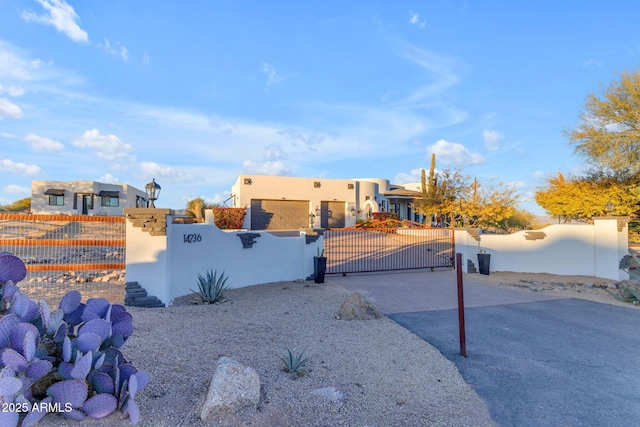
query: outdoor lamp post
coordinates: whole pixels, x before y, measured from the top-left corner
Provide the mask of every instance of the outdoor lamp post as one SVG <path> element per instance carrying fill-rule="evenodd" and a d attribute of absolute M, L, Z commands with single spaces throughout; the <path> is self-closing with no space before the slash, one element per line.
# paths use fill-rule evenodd
<path fill-rule="evenodd" d="M 605 209 L 608 215 L 611 215 L 615 208 L 615 205 L 610 201 L 605 205 Z"/>
<path fill-rule="evenodd" d="M 145 187 L 146 193 L 148 198 L 150 202 L 149 208 L 155 208 L 154 201 L 158 199 L 161 189 L 160 185 L 158 185 L 155 181 L 155 179 L 152 179 L 152 182 L 148 183 Z"/>

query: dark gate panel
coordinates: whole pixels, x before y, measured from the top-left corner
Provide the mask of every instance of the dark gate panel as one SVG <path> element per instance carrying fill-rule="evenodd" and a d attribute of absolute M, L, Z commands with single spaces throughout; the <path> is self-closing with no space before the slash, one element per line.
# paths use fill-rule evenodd
<path fill-rule="evenodd" d="M 321 204 L 320 221 L 321 219 L 321 228 L 327 229 L 328 228 L 341 228 L 345 227 L 345 202 L 331 201 L 322 201 Z"/>
<path fill-rule="evenodd" d="M 280 200 L 251 200 L 251 230 L 276 230 L 297 229 L 307 227 L 309 223 L 309 201 Z"/>
<path fill-rule="evenodd" d="M 324 230 L 324 246 L 327 259 L 327 273 L 347 273 L 444 267 L 454 268 L 454 230 L 449 228 L 392 228 L 362 229 L 349 228 Z"/>

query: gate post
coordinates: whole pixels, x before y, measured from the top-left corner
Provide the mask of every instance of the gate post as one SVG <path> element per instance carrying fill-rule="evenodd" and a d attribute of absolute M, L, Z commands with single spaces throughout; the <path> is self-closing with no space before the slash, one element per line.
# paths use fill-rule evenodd
<path fill-rule="evenodd" d="M 463 284 L 463 278 L 461 265 L 462 261 L 462 254 L 456 252 L 456 267 L 457 277 L 458 299 L 458 311 L 459 327 L 460 349 L 460 353 L 463 357 L 467 357 L 466 350 L 466 339 L 465 328 L 464 307 Z"/>

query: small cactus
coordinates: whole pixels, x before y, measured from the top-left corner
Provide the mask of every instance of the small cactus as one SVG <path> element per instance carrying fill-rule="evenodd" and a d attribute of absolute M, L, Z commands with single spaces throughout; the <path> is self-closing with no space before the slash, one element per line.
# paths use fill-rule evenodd
<path fill-rule="evenodd" d="M 283 370 L 292 374 L 298 377 L 303 377 L 306 373 L 306 366 L 310 359 L 303 357 L 304 351 L 297 353 L 292 352 L 290 349 L 287 349 L 287 355 L 283 357 L 279 357 L 283 364 Z"/>

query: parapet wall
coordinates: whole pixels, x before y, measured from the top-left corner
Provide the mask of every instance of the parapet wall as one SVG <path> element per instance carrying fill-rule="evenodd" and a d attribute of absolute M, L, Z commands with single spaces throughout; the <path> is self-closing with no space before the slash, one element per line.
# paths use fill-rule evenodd
<path fill-rule="evenodd" d="M 172 224 L 172 211 L 164 209 L 141 209 L 142 212 L 124 210 L 127 217 L 127 281 L 139 283 L 150 294 L 156 296 L 167 305 L 171 305 L 175 298 L 189 294 L 198 289 L 197 280 L 199 274 L 204 276 L 209 270 L 224 274 L 229 277 L 227 284 L 234 288 L 279 281 L 304 280 L 313 274 L 313 258 L 323 243 L 322 238 L 310 230 L 301 230 L 293 236 L 281 237 L 265 232 L 248 231 L 222 231 L 215 226 L 211 217 L 203 224 Z"/>
<path fill-rule="evenodd" d="M 628 279 L 628 275 L 620 269 L 620 263 L 628 252 L 628 217 L 603 217 L 594 219 L 594 224 L 557 224 L 533 231 L 523 231 L 507 235 L 480 234 L 477 229 L 455 230 L 456 252 L 463 254 L 463 268 L 468 270 L 468 259 L 478 268 L 477 253 L 481 250 L 491 254 L 490 271 L 503 271 L 545 273 L 565 275 L 584 275 L 619 280 Z"/>

